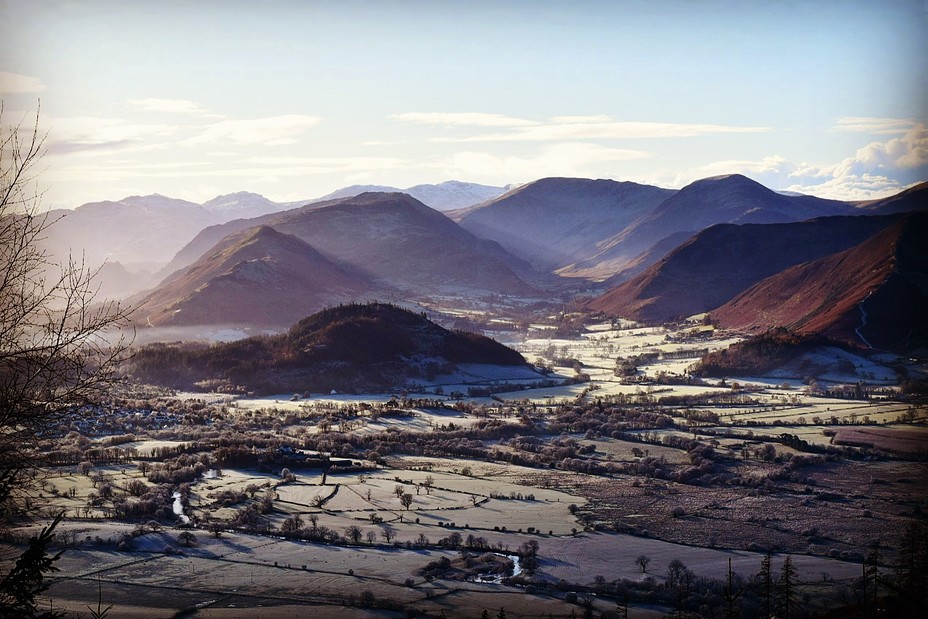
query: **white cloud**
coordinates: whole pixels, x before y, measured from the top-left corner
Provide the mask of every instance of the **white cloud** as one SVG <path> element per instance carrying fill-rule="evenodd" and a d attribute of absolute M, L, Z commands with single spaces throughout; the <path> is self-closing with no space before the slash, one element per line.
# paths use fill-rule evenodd
<path fill-rule="evenodd" d="M 823 191 L 831 192 L 831 197 L 844 197 L 848 199 L 867 199 L 900 190 L 917 178 L 924 179 L 928 173 L 928 128 L 919 122 L 913 126 L 901 137 L 891 139 L 885 142 L 872 142 L 857 150 L 854 156 L 846 158 L 837 164 L 822 166 L 804 164 L 796 167 L 789 175 L 800 187 L 821 187 Z"/>
<path fill-rule="evenodd" d="M 391 118 L 412 122 L 453 126 L 500 127 L 508 130 L 501 132 L 480 134 L 463 137 L 434 137 L 429 141 L 458 143 L 516 141 L 569 141 L 599 139 L 678 138 L 727 133 L 757 133 L 773 131 L 768 127 L 752 127 L 711 124 L 687 123 L 639 122 L 616 121 L 606 115 L 580 116 L 555 116 L 544 123 L 494 114 L 472 113 L 408 113 L 395 115 Z"/>
<path fill-rule="evenodd" d="M 830 178 L 822 182 L 814 183 L 797 183 L 783 187 L 784 190 L 813 195 L 824 198 L 852 201 L 874 199 L 886 197 L 902 191 L 906 186 L 893 179 L 884 176 L 868 174 L 850 175 Z"/>
<path fill-rule="evenodd" d="M 109 182 L 136 179 L 230 178 L 246 180 L 250 182 L 265 181 L 272 177 L 277 179 L 304 176 L 355 172 L 404 169 L 410 166 L 408 161 L 390 158 L 338 157 L 325 158 L 291 157 L 252 157 L 238 161 L 219 163 L 201 160 L 197 161 L 181 161 L 161 163 L 146 163 L 132 160 L 108 161 L 58 167 L 49 174 L 49 181 L 78 181 L 92 178 L 101 182 Z"/>
<path fill-rule="evenodd" d="M 403 169 L 411 164 L 407 161 L 398 158 L 382 157 L 280 157 L 265 156 L 248 158 L 246 163 L 264 166 L 278 174 L 286 176 L 294 176 L 304 174 L 322 174 L 355 171 L 378 170 L 390 170 Z"/>
<path fill-rule="evenodd" d="M 879 168 L 899 168 L 908 169 L 928 166 L 928 128 L 920 123 L 913 126 L 900 138 L 894 138 L 884 143 L 874 142 L 857 151 L 855 159 L 863 165 Z"/>
<path fill-rule="evenodd" d="M 510 127 L 534 125 L 537 123 L 529 120 L 505 116 L 500 114 L 486 113 L 451 113 L 429 112 L 411 112 L 391 115 L 393 119 L 422 124 L 457 126 L 477 126 L 500 127 Z"/>
<path fill-rule="evenodd" d="M 194 101 L 179 99 L 145 98 L 143 99 L 131 99 L 127 102 L 135 107 L 147 111 L 174 114 L 188 115 L 190 116 L 208 118 L 224 118 L 220 115 L 214 114 L 199 104 Z"/>
<path fill-rule="evenodd" d="M 0 94 L 22 94 L 39 93 L 45 91 L 47 87 L 42 82 L 39 78 L 15 73 L 4 72 L 0 72 Z"/>
<path fill-rule="evenodd" d="M 720 174 L 742 173 L 773 189 L 799 192 L 825 198 L 844 200 L 865 200 L 886 197 L 928 178 L 928 129 L 922 124 L 914 124 L 903 136 L 882 142 L 872 142 L 858 149 L 854 155 L 834 164 L 826 165 L 792 162 L 779 155 L 772 155 L 759 160 L 726 160 L 714 162 L 682 171 L 659 170 L 634 180 L 672 187 L 680 187 L 699 179 Z"/>
<path fill-rule="evenodd" d="M 843 117 L 836 120 L 835 124 L 831 130 L 835 132 L 866 132 L 876 134 L 903 134 L 916 125 L 915 121 L 908 119 L 902 119 L 867 117 Z"/>
<path fill-rule="evenodd" d="M 510 132 L 478 135 L 461 138 L 434 138 L 433 141 L 448 142 L 542 141 L 585 140 L 594 139 L 682 138 L 727 133 L 759 133 L 773 130 L 766 127 L 743 127 L 722 125 L 643 122 L 585 122 L 578 122 L 518 128 Z"/>
<path fill-rule="evenodd" d="M 313 116 L 293 114 L 243 120 L 225 120 L 208 125 L 198 134 L 182 142 L 189 145 L 224 143 L 275 146 L 297 143 L 300 135 L 321 122 L 320 118 Z"/>
<path fill-rule="evenodd" d="M 164 139 L 175 134 L 179 128 L 175 125 L 142 123 L 137 123 L 117 118 L 83 117 L 52 118 L 47 120 L 49 127 L 49 154 L 58 155 L 77 152 L 126 148 L 160 148 L 159 144 L 151 139 Z"/>
<path fill-rule="evenodd" d="M 607 148 L 595 144 L 581 143 L 562 143 L 545 148 L 537 155 L 532 157 L 512 156 L 498 156 L 490 153 L 469 151 L 456 153 L 442 161 L 424 166 L 442 169 L 445 177 L 481 180 L 500 183 L 523 182 L 547 176 L 578 176 L 597 175 L 596 169 L 601 168 L 603 164 L 648 158 L 651 154 L 643 151 Z"/>

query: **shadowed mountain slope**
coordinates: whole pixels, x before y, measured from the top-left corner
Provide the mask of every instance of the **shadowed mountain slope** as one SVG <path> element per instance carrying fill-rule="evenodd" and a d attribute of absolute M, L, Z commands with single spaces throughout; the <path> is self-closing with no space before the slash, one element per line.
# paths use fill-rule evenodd
<path fill-rule="evenodd" d="M 724 304 L 754 284 L 793 265 L 814 260 L 857 245 L 897 220 L 899 216 L 854 216 L 820 218 L 803 222 L 780 224 L 718 224 L 700 232 L 639 275 L 608 291 L 589 303 L 589 309 L 644 322 L 658 322 L 676 319 L 712 310 Z"/>
<path fill-rule="evenodd" d="M 928 212 L 913 212 L 905 215 L 887 228 L 854 247 L 811 262 L 799 264 L 761 281 L 712 313 L 723 326 L 748 332 L 762 331 L 774 326 L 783 326 L 798 332 L 818 332 L 836 339 L 888 350 L 910 350 L 928 345 L 928 248 L 924 241 L 928 236 Z"/>
<path fill-rule="evenodd" d="M 598 278 L 602 279 L 616 274 L 632 266 L 640 268 L 650 266 L 637 258 L 657 243 L 674 234 L 683 242 L 686 233 L 692 235 L 712 225 L 723 223 L 784 223 L 804 220 L 822 216 L 860 214 L 848 203 L 820 199 L 809 196 L 787 196 L 779 194 L 741 175 L 736 174 L 699 180 L 685 187 L 668 198 L 654 210 L 601 244 L 601 249 L 596 255 L 561 269 L 558 273 L 568 276 Z M 658 260 L 663 256 L 651 251 L 650 260 Z"/>
<path fill-rule="evenodd" d="M 519 353 L 481 335 L 446 330 L 423 316 L 395 306 L 378 304 L 350 305 L 327 309 L 301 320 L 285 334 L 252 338 L 218 345 L 152 345 L 140 349 L 128 364 L 127 372 L 145 382 L 181 388 L 212 387 L 269 393 L 332 389 L 358 391 L 395 388 L 424 374 L 453 371 L 457 363 L 473 363 L 516 366 L 527 364 Z"/>
<path fill-rule="evenodd" d="M 450 214 L 466 229 L 483 238 L 494 240 L 511 252 L 527 260 L 539 269 L 552 270 L 590 256 L 596 252 L 599 244 L 654 209 L 675 191 L 635 183 L 573 178 L 545 178 L 515 189 L 492 201 L 464 211 Z"/>
<path fill-rule="evenodd" d="M 229 235 L 193 264 L 173 274 L 152 291 L 137 299 L 140 308 L 134 314 L 138 322 L 155 326 L 170 325 L 204 325 L 237 324 L 288 326 L 310 313 L 329 305 L 357 300 L 376 289 L 368 279 L 339 267 L 301 240 L 264 226 Z"/>

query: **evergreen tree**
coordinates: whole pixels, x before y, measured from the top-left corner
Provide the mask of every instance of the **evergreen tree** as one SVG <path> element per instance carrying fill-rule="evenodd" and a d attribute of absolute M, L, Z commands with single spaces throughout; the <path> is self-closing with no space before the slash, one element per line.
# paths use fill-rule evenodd
<path fill-rule="evenodd" d="M 781 614 L 784 619 L 789 619 L 791 607 L 795 606 L 795 591 L 797 572 L 790 556 L 787 556 L 781 568 L 778 584 L 780 595 L 780 600 Z"/>
<path fill-rule="evenodd" d="M 760 596 L 763 601 L 763 618 L 770 619 L 772 615 L 772 607 L 773 587 L 772 558 L 769 551 L 762 560 L 760 570 L 755 577 L 755 582 L 759 590 Z"/>

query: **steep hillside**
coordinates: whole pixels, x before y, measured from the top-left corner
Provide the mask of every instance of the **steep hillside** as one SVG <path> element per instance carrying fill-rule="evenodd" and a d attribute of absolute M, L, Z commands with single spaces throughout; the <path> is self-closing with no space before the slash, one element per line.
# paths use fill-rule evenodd
<path fill-rule="evenodd" d="M 551 270 L 591 256 L 597 252 L 599 244 L 654 209 L 674 191 L 628 182 L 568 178 L 546 178 L 524 185 L 492 201 L 457 215 L 462 226 L 478 236 L 496 241 L 506 249 L 527 260 L 540 269 Z"/>
<path fill-rule="evenodd" d="M 296 209 L 251 220 L 240 220 L 205 229 L 178 254 L 169 266 L 175 269 L 187 266 L 228 234 L 256 225 L 265 225 L 302 239 L 328 258 L 341 264 L 350 266 L 386 284 L 419 293 L 468 290 L 475 291 L 485 290 L 505 294 L 533 294 L 535 290 L 519 277 L 514 270 L 530 274 L 530 268 L 493 242 L 477 238 L 440 213 L 405 194 L 393 193 L 366 193 L 359 196 L 309 205 Z"/>
<path fill-rule="evenodd" d="M 408 381 L 432 374 L 452 371 L 458 362 L 503 365 L 526 365 L 519 353 L 481 335 L 448 331 L 420 315 L 392 305 L 368 304 L 343 306 L 325 310 L 300 321 L 284 334 L 209 346 L 195 345 L 151 345 L 139 350 L 126 367 L 126 372 L 141 381 L 186 389 L 214 387 L 268 393 L 332 389 L 356 391 L 399 388 Z"/>
<path fill-rule="evenodd" d="M 772 326 L 784 326 L 799 332 L 819 332 L 836 339 L 889 350 L 910 350 L 928 344 L 928 330 L 925 319 L 928 314 L 928 249 L 923 241 L 928 235 L 928 212 L 915 212 L 904 215 L 894 224 L 854 247 L 811 262 L 797 265 L 761 281 L 712 313 L 723 326 L 748 332 L 764 330 Z"/>
<path fill-rule="evenodd" d="M 724 304 L 754 284 L 791 266 L 817 259 L 854 246 L 895 222 L 899 216 L 858 217 L 829 217 L 789 224 L 718 224 L 700 232 L 639 275 L 607 292 L 589 303 L 589 309 L 644 322 L 661 322 L 712 310 Z"/>
<path fill-rule="evenodd" d="M 301 240 L 264 226 L 229 235 L 192 265 L 175 273 L 142 297 L 134 300 L 139 305 L 134 315 L 137 322 L 154 326 L 240 324 L 274 326 L 288 326 L 310 313 L 330 305 L 358 300 L 377 290 L 367 278 L 339 267 Z"/>
<path fill-rule="evenodd" d="M 558 271 L 562 275 L 576 277 L 605 278 L 616 274 L 633 265 L 648 266 L 635 258 L 670 235 L 677 234 L 680 239 L 686 238 L 683 233 L 694 234 L 712 225 L 723 223 L 782 223 L 805 220 L 819 216 L 860 214 L 848 203 L 820 199 L 808 196 L 788 196 L 776 193 L 742 175 L 730 175 L 699 180 L 685 187 L 668 198 L 656 208 L 610 238 L 601 243 L 600 251 L 590 258 L 579 261 Z M 663 257 L 652 251 L 651 260 Z"/>

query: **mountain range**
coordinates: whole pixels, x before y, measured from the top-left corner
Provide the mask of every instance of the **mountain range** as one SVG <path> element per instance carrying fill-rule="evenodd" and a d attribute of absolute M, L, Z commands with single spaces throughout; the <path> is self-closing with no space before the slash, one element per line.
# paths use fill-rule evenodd
<path fill-rule="evenodd" d="M 131 298 L 137 323 L 156 326 L 223 324 L 287 326 L 309 313 L 334 304 L 373 299 L 423 301 L 449 295 L 460 300 L 475 296 L 564 303 L 586 287 L 604 292 L 585 303 L 588 310 L 650 323 L 707 312 L 727 326 L 751 332 L 774 326 L 827 331 L 830 336 L 879 341 L 894 347 L 919 339 L 909 320 L 896 321 L 909 329 L 909 336 L 877 334 L 891 313 L 878 290 L 896 290 L 916 308 L 921 307 L 918 267 L 900 271 L 898 256 L 890 252 L 922 224 L 910 213 L 925 209 L 928 182 L 882 200 L 855 203 L 780 194 L 737 174 L 703 179 L 678 190 L 605 180 L 546 178 L 518 187 L 479 203 L 441 213 L 406 193 L 378 191 L 357 193 L 361 185 L 341 190 L 347 196 L 284 206 L 252 193 L 229 194 L 198 205 L 157 195 L 82 206 L 51 228 L 60 235 L 63 222 L 76 237 L 107 239 L 94 247 L 158 262 L 174 252 L 151 289 Z M 134 274 L 113 261 L 102 271 L 104 291 L 131 289 Z M 451 182 L 423 188 L 479 199 L 504 189 Z M 872 296 L 865 304 L 856 293 L 865 289 Z M 922 256 L 911 252 L 910 262 L 917 265 Z M 863 328 L 858 320 L 866 313 L 871 319 Z M 808 299 L 820 299 L 817 306 L 808 308 Z M 777 308 L 763 305 L 778 298 Z M 791 290 L 801 291 L 784 303 Z"/>
<path fill-rule="evenodd" d="M 325 197 L 291 202 L 275 202 L 256 193 L 242 192 L 218 196 L 200 204 L 156 194 L 126 197 L 120 200 L 88 203 L 73 209 L 59 209 L 48 212 L 49 221 L 55 224 L 48 227 L 42 247 L 58 261 L 67 260 L 69 255 L 81 258 L 92 268 L 108 263 L 98 277 L 103 293 L 122 297 L 157 283 L 154 272 L 164 276 L 164 267 L 196 234 L 205 228 L 238 219 L 250 219 L 340 197 L 352 197 L 369 190 L 364 186 L 345 187 Z M 378 190 L 406 192 L 438 210 L 468 206 L 493 198 L 504 192 L 505 188 L 453 181 L 417 186 L 404 190 L 384 188 Z"/>
<path fill-rule="evenodd" d="M 664 245 L 668 251 L 706 227 L 720 223 L 744 224 L 749 223 L 784 223 L 828 215 L 855 214 L 854 206 L 848 203 L 821 199 L 808 196 L 787 196 L 779 194 L 748 178 L 737 174 L 703 179 L 687 185 L 602 243 L 598 252 L 589 258 L 578 261 L 559 270 L 560 274 L 573 277 L 604 278 L 625 272 L 629 274 L 643 269 L 662 257 L 661 253 L 648 250 L 665 240 L 673 241 Z"/>
<path fill-rule="evenodd" d="M 494 240 L 513 253 L 527 260 L 538 269 L 551 271 L 593 256 L 610 237 L 652 211 L 666 199 L 673 195 L 674 191 L 635 183 L 571 178 L 545 178 L 515 189 L 492 201 L 448 214 L 463 227 L 478 236 Z"/>
<path fill-rule="evenodd" d="M 530 273 L 530 267 L 492 241 L 479 238 L 457 225 L 444 215 L 405 194 L 371 192 L 352 197 L 311 204 L 295 209 L 250 220 L 237 220 L 205 229 L 176 255 L 165 271 L 172 272 L 190 265 L 228 235 L 260 224 L 300 239 L 340 266 L 363 274 L 379 285 L 411 292 L 415 295 L 469 291 L 475 293 L 489 292 L 512 295 L 534 295 L 538 292 L 515 272 Z"/>

